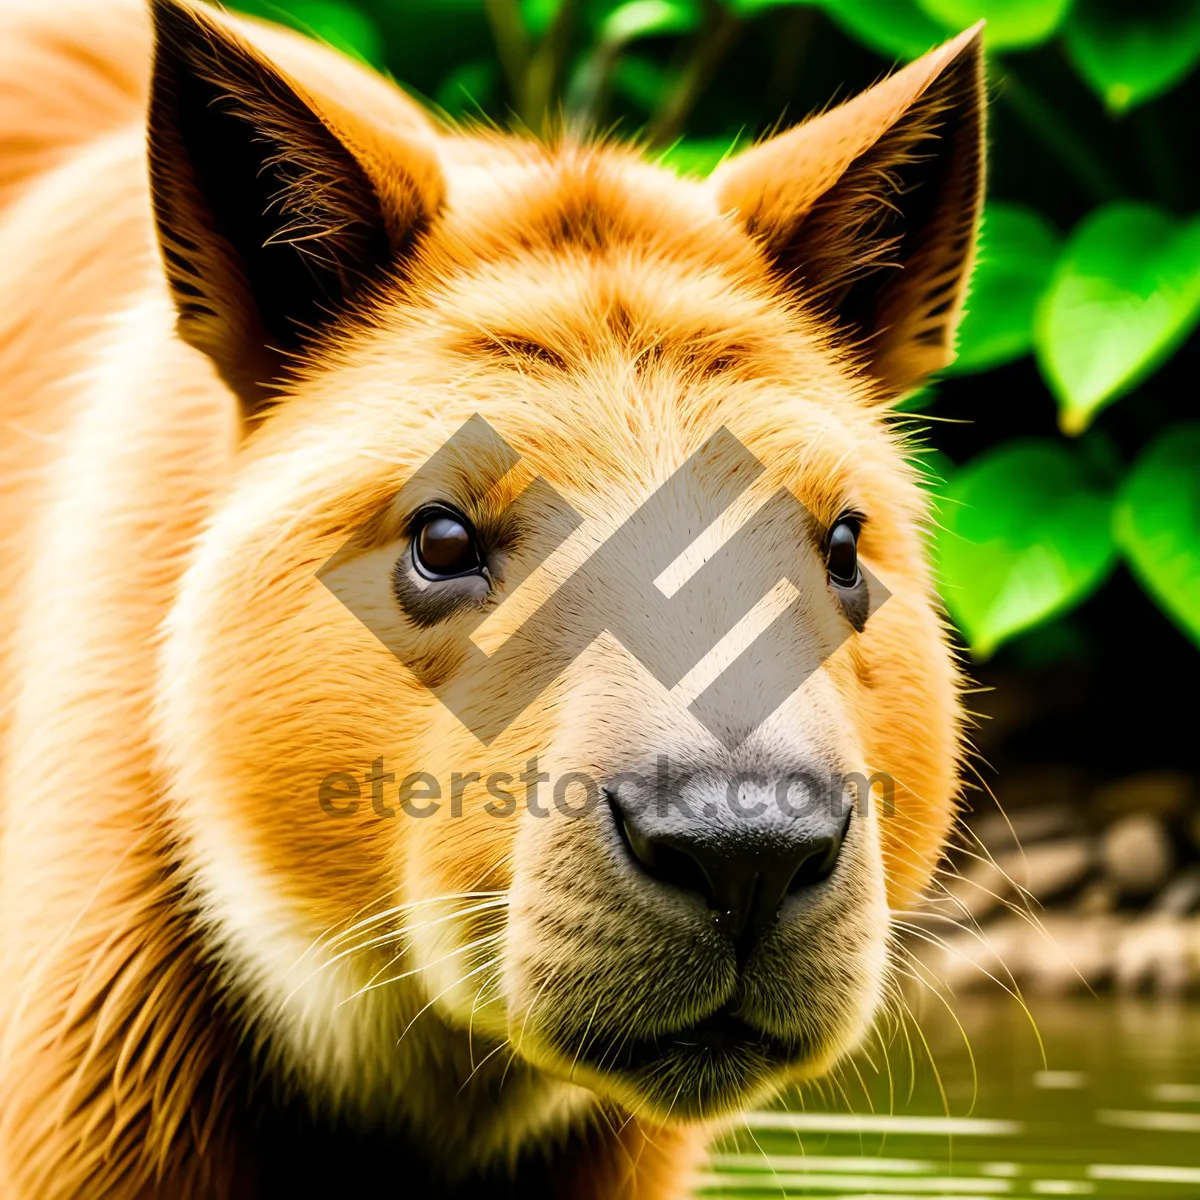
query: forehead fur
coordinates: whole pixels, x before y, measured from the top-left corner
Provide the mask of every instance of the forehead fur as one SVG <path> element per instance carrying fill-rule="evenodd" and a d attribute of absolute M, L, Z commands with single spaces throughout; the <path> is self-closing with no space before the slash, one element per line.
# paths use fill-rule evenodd
<path fill-rule="evenodd" d="M 732 267 L 745 273 L 760 270 L 751 244 L 728 223 L 712 221 L 716 213 L 707 188 L 699 182 L 686 180 L 643 160 L 630 148 L 600 143 L 578 144 L 566 140 L 553 145 L 507 139 L 495 142 L 495 155 L 481 176 L 475 167 L 457 168 L 452 157 L 448 167 L 449 193 L 446 214 L 427 260 L 441 276 L 451 273 L 455 266 L 475 266 L 519 253 L 543 257 L 565 251 L 600 253 L 636 250 L 703 269 Z"/>
<path fill-rule="evenodd" d="M 754 240 L 718 209 L 709 190 L 613 146 L 528 145 L 507 140 L 485 144 L 494 156 L 485 190 L 473 169 L 448 166 L 447 210 L 428 233 L 404 275 L 378 290 L 350 329 L 342 327 L 309 362 L 291 400 L 268 421 L 267 443 L 345 418 L 344 448 L 357 455 L 366 446 L 411 473 L 475 411 L 486 416 L 544 473 L 578 492 L 619 479 L 629 488 L 659 479 L 723 424 L 794 485 L 818 516 L 830 521 L 848 500 L 854 475 L 884 474 L 884 487 L 909 483 L 873 384 L 822 317 L 773 275 Z M 897 521 L 918 514 L 902 497 Z"/>
<path fill-rule="evenodd" d="M 435 318 L 443 350 L 492 353 L 524 365 L 544 364 L 570 368 L 607 350 L 681 360 L 699 369 L 794 380 L 799 356 L 815 367 L 814 350 L 846 368 L 840 381 L 844 396 L 869 398 L 872 385 L 853 368 L 847 351 L 835 349 L 830 326 L 776 277 L 756 241 L 719 210 L 712 190 L 641 160 L 632 151 L 614 146 L 562 144 L 555 148 L 506 140 L 494 143 L 494 163 L 458 167 L 449 153 L 446 206 L 396 280 L 376 291 L 365 324 L 388 323 L 407 333 L 415 320 Z M 341 329 L 326 347 L 346 344 Z"/>

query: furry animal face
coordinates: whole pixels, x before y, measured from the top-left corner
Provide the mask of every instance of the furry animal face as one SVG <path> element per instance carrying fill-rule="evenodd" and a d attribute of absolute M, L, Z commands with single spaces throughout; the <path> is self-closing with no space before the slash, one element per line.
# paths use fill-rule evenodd
<path fill-rule="evenodd" d="M 955 674 L 931 591 L 922 543 L 923 497 L 887 405 L 948 359 L 972 251 L 982 179 L 978 31 L 964 35 L 850 103 L 729 161 L 706 183 L 684 181 L 618 147 L 534 144 L 367 120 L 197 10 L 161 2 L 151 121 L 154 200 L 182 335 L 211 357 L 244 404 L 248 431 L 233 485 L 196 551 L 167 628 L 160 688 L 159 734 L 198 901 L 231 986 L 284 1068 L 316 1094 L 369 1113 L 412 1104 L 422 1064 L 452 1062 L 457 1086 L 499 1090 L 500 1066 L 568 1110 L 589 1091 L 658 1121 L 725 1113 L 829 1067 L 867 1028 L 885 985 L 890 915 L 927 882 L 952 817 L 960 733 Z M 483 741 L 476 733 L 592 619 L 584 608 L 631 618 L 720 554 L 724 579 L 786 578 L 746 620 L 738 587 L 714 588 L 688 610 L 689 627 L 651 629 L 667 647 L 700 629 L 708 654 L 669 689 L 607 624 Z M 748 707 L 771 660 L 754 636 L 787 608 L 793 615 L 778 651 L 810 664 L 785 700 L 753 728 L 705 726 L 688 707 L 705 686 L 741 665 Z M 648 551 L 618 561 L 579 607 L 554 602 L 618 529 Z M 791 783 L 857 775 L 891 779 L 886 803 L 834 791 L 796 803 Z M 644 506 L 706 444 L 709 456 L 690 491 L 664 510 Z M 737 452 L 754 456 L 762 473 L 727 503 Z M 804 521 L 763 515 L 781 490 L 803 505 Z M 470 432 L 479 417 L 514 453 Z M 670 552 L 674 583 L 645 569 Z M 482 649 L 506 669 L 481 670 L 471 641 Z"/>

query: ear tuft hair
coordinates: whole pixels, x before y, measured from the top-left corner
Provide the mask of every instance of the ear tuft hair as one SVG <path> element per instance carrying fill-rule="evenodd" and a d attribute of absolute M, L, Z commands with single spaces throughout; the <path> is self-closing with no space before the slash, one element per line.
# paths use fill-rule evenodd
<path fill-rule="evenodd" d="M 954 337 L 969 280 L 982 204 L 985 162 L 982 28 L 980 24 L 843 105 L 736 157 L 714 174 L 713 183 L 722 210 L 735 213 L 790 289 L 829 312 L 863 355 L 870 370 L 891 393 L 898 396 L 953 360 Z"/>
<path fill-rule="evenodd" d="M 152 0 L 156 45 L 149 118 L 150 173 L 159 237 L 167 276 L 177 302 L 181 336 L 211 357 L 252 411 L 292 357 L 359 298 L 370 283 L 399 267 L 436 215 L 442 201 L 442 178 L 431 147 L 356 126 L 333 102 L 311 96 L 214 13 L 182 0 Z"/>

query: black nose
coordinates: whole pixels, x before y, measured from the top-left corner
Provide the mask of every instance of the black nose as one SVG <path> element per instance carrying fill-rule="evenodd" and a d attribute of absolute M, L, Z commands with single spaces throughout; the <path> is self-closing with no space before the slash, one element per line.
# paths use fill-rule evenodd
<path fill-rule="evenodd" d="M 786 898 L 810 888 L 827 878 L 835 868 L 849 823 L 850 811 L 826 797 L 809 796 L 801 809 L 764 802 L 748 808 L 727 803 L 726 788 L 709 783 L 702 789 L 679 788 L 669 796 L 623 795 L 621 789 L 607 791 L 616 822 L 631 853 L 647 874 L 664 883 L 701 896 L 733 940 L 743 958 L 776 919 Z M 773 786 L 761 789 L 767 797 L 776 798 Z"/>

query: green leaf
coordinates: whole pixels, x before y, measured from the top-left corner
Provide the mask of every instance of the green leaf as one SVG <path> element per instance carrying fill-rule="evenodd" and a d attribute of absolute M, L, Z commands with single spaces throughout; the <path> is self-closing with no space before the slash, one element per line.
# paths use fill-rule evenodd
<path fill-rule="evenodd" d="M 892 405 L 893 411 L 910 413 L 915 412 L 922 412 L 932 407 L 936 400 L 936 389 L 932 386 L 927 385 L 909 392 Z"/>
<path fill-rule="evenodd" d="M 949 32 L 957 32 L 973 24 L 980 19 L 987 19 L 988 25 L 985 35 L 988 46 L 993 50 L 1031 47 L 1049 39 L 1063 22 L 1072 6 L 1073 0 L 917 0 L 918 5 L 928 16 L 937 21 Z"/>
<path fill-rule="evenodd" d="M 1115 559 L 1109 495 L 1093 483 L 1085 465 L 1070 445 L 1047 440 L 1023 439 L 1001 445 L 953 472 L 938 511 L 943 528 L 937 541 L 937 572 L 946 605 L 978 657 L 987 657 L 1006 639 L 1072 607 L 1096 589 L 1106 577 Z"/>
<path fill-rule="evenodd" d="M 439 86 L 434 97 L 436 104 L 452 117 L 477 114 L 482 110 L 487 110 L 496 98 L 498 81 L 497 65 L 494 60 L 482 59 L 463 63 L 448 74 Z"/>
<path fill-rule="evenodd" d="M 947 484 L 956 469 L 952 461 L 947 455 L 933 447 L 926 446 L 919 449 L 912 456 L 917 466 L 921 484 L 925 488 L 940 494 L 944 492 Z"/>
<path fill-rule="evenodd" d="M 939 532 L 945 523 L 943 513 L 949 481 L 956 469 L 949 457 L 933 447 L 924 446 L 911 455 L 919 486 L 929 494 L 930 518 L 934 529 Z M 935 568 L 941 564 L 935 563 Z"/>
<path fill-rule="evenodd" d="M 373 18 L 383 37 L 387 67 L 407 90 L 432 97 L 443 82 L 457 67 L 484 58 L 496 58 L 494 34 L 484 10 L 483 0 L 360 0 L 359 7 Z M 508 115 L 498 108 L 493 114 L 499 118 Z"/>
<path fill-rule="evenodd" d="M 1084 0 L 1066 23 L 1064 45 L 1078 72 L 1103 99 L 1110 111 L 1120 113 L 1165 91 L 1182 81 L 1200 59 L 1200 4 L 1192 0 Z"/>
<path fill-rule="evenodd" d="M 946 31 L 916 6 L 915 0 L 824 0 L 822 6 L 830 20 L 850 36 L 877 53 L 890 58 L 914 59 L 946 39 Z"/>
<path fill-rule="evenodd" d="M 378 28 L 370 17 L 354 5 L 333 0 L 288 0 L 280 7 L 284 12 L 276 14 L 276 19 L 285 14 L 288 22 L 298 29 L 372 65 L 382 65 L 384 57 L 382 41 Z"/>
<path fill-rule="evenodd" d="M 1200 646 L 1200 423 L 1190 422 L 1168 428 L 1142 452 L 1120 491 L 1114 515 L 1115 538 L 1136 577 L 1150 596 Z"/>
<path fill-rule="evenodd" d="M 931 446 L 921 446 L 910 453 L 910 460 L 915 472 L 918 485 L 928 494 L 928 528 L 930 537 L 943 537 L 944 517 L 943 512 L 948 483 L 956 468 L 947 455 Z M 940 563 L 935 552 L 931 557 L 931 565 L 936 584 L 941 591 Z M 932 548 L 936 551 L 936 542 Z"/>
<path fill-rule="evenodd" d="M 751 17 L 769 9 L 784 7 L 814 7 L 822 9 L 830 20 L 850 36 L 879 54 L 889 58 L 913 59 L 946 39 L 946 30 L 919 9 L 913 0 L 731 0 L 730 7 L 744 17 Z"/>
<path fill-rule="evenodd" d="M 1037 307 L 1058 259 L 1061 240 L 1051 224 L 1037 212 L 1014 205 L 994 203 L 987 206 L 981 231 L 980 249 L 964 317 L 958 330 L 958 356 L 950 371 L 962 374 L 986 370 L 1021 357 L 1032 350 Z"/>
<path fill-rule="evenodd" d="M 648 113 L 654 111 L 678 78 L 677 74 L 650 57 L 628 53 L 623 55 L 612 70 L 611 83 L 613 91 L 635 106 Z"/>
<path fill-rule="evenodd" d="M 786 7 L 814 7 L 819 4 L 819 0 L 730 0 L 728 7 L 734 12 L 743 17 L 751 17 L 772 9 Z"/>
<path fill-rule="evenodd" d="M 742 140 L 740 135 L 730 137 L 706 140 L 684 140 L 676 143 L 663 152 L 657 161 L 674 170 L 677 174 L 707 176 L 726 158 L 740 147 Z"/>
<path fill-rule="evenodd" d="M 536 38 L 543 36 L 549 30 L 558 14 L 564 0 L 522 0 L 520 7 L 522 20 L 529 34 Z"/>
<path fill-rule="evenodd" d="M 698 6 L 685 0 L 631 0 L 607 13 L 600 30 L 600 39 L 610 45 L 621 45 L 643 37 L 687 34 L 695 30 L 700 24 L 700 12 Z"/>
<path fill-rule="evenodd" d="M 1061 428 L 1072 435 L 1083 430 L 1102 407 L 1124 394 L 1162 362 L 1200 319 L 1200 217 L 1184 225 L 1151 206 L 1122 202 L 1095 210 L 1072 232 L 1036 318 L 1035 339 L 1041 369 L 1059 402 Z"/>

